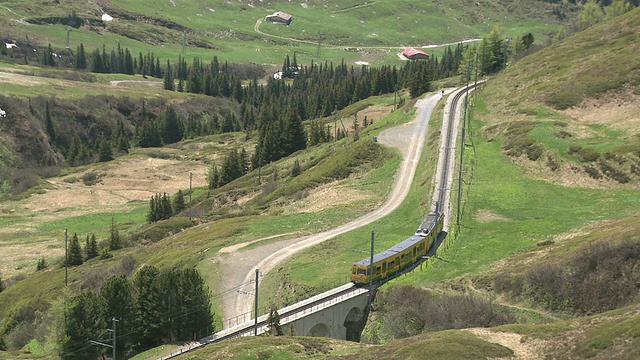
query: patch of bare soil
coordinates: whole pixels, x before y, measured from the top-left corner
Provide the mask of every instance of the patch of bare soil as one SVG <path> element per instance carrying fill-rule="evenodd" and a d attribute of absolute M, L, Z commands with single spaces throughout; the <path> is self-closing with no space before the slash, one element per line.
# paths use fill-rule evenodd
<path fill-rule="evenodd" d="M 29 86 L 38 86 L 45 85 L 45 82 L 39 81 L 37 77 L 8 72 L 0 71 L 0 83 L 6 83 L 18 85 Z"/>
<path fill-rule="evenodd" d="M 613 128 L 613 129 L 625 131 L 631 134 L 636 134 L 640 133 L 640 94 L 635 93 L 633 90 L 629 90 L 621 93 L 615 93 L 611 92 L 597 99 L 588 99 L 582 102 L 580 106 L 568 109 L 564 112 L 578 123 L 587 124 L 604 124 Z"/>
<path fill-rule="evenodd" d="M 546 345 L 545 341 L 538 339 L 532 339 L 516 333 L 501 332 L 497 332 L 484 328 L 471 328 L 466 330 L 476 335 L 482 339 L 489 342 L 499 344 L 508 348 L 514 352 L 515 359 L 524 360 L 531 360 L 544 359 Z"/>
<path fill-rule="evenodd" d="M 53 216 L 56 211 L 69 208 L 85 214 L 93 209 L 103 211 L 107 208 L 123 205 L 131 201 L 140 200 L 147 200 L 157 193 L 165 193 L 172 195 L 180 189 L 189 189 L 189 173 L 192 173 L 192 187 L 204 186 L 206 182 L 205 174 L 207 170 L 206 164 L 185 160 L 175 160 L 151 158 L 133 158 L 111 164 L 98 170 L 90 169 L 84 173 L 94 171 L 100 174 L 100 181 L 96 185 L 87 186 L 81 181 L 70 183 L 63 180 L 71 176 L 52 178 L 48 180 L 53 187 L 44 194 L 34 195 L 24 204 L 24 208 L 33 213 L 45 212 Z M 83 174 L 71 175 L 81 178 Z M 64 212 L 63 216 L 69 216 L 69 212 Z"/>
<path fill-rule="evenodd" d="M 375 195 L 346 185 L 341 185 L 340 182 L 333 182 L 321 186 L 312 190 L 306 198 L 288 204 L 283 209 L 285 214 L 304 213 L 318 213 L 329 207 L 351 203 L 355 201 L 365 200 L 370 198 Z"/>
<path fill-rule="evenodd" d="M 500 221 L 510 220 L 488 209 L 480 209 L 474 216 L 477 221 L 485 223 L 485 222 Z"/>
<path fill-rule="evenodd" d="M 47 179 L 51 187 L 42 194 L 35 194 L 22 202 L 6 204 L 1 211 L 17 216 L 30 219 L 28 223 L 22 223 L 18 226 L 5 226 L 0 229 L 0 234 L 3 238 L 26 237 L 36 233 L 37 226 L 43 222 L 101 212 L 129 212 L 133 207 L 132 201 L 148 200 L 157 193 L 175 194 L 179 189 L 189 190 L 189 174 L 192 173 L 192 187 L 206 186 L 207 164 L 189 160 L 166 159 L 135 157 L 124 160 L 118 160 L 105 164 L 98 164 L 80 173 Z M 4 276 L 9 277 L 30 269 L 40 257 L 62 255 L 59 240 L 41 239 L 33 242 L 16 244 L 2 243 L 3 257 L 0 261 L 0 267 Z M 100 174 L 99 183 L 92 186 L 84 185 L 81 179 L 84 173 L 93 172 Z M 77 181 L 69 182 L 64 180 L 76 177 Z M 65 235 L 62 228 L 60 238 Z"/>

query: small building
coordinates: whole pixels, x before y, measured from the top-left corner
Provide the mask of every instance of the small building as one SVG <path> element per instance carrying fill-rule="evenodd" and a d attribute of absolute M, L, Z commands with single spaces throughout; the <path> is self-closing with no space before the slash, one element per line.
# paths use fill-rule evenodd
<path fill-rule="evenodd" d="M 421 50 L 410 47 L 405 49 L 402 53 L 404 57 L 410 60 L 429 59 L 430 55 L 425 52 Z"/>
<path fill-rule="evenodd" d="M 265 17 L 265 20 L 273 23 L 289 25 L 291 23 L 292 19 L 292 15 L 281 11 L 278 11 L 274 13 Z"/>

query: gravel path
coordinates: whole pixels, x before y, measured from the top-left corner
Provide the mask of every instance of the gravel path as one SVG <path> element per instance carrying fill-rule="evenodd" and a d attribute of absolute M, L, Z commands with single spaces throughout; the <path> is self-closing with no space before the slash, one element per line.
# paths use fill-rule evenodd
<path fill-rule="evenodd" d="M 383 131 L 377 138 L 380 143 L 398 148 L 404 157 L 395 179 L 393 189 L 381 207 L 353 221 L 322 233 L 270 243 L 247 250 L 215 255 L 212 261 L 220 263 L 223 270 L 222 277 L 222 302 L 226 328 L 249 320 L 254 298 L 251 292 L 254 286 L 253 282 L 256 268 L 260 269 L 262 276 L 268 272 L 291 255 L 339 235 L 375 221 L 389 214 L 401 204 L 408 194 L 427 135 L 429 119 L 434 108 L 443 95 L 439 93 L 420 100 L 415 104 L 418 110 L 416 118 L 411 122 L 404 125 Z"/>

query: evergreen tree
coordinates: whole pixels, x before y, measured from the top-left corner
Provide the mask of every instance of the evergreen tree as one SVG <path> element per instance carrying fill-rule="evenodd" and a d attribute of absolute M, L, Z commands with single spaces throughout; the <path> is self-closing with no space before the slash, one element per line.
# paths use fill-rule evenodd
<path fill-rule="evenodd" d="M 111 146 L 111 142 L 102 136 L 99 142 L 98 157 L 98 161 L 101 162 L 105 162 L 113 160 L 113 154 Z"/>
<path fill-rule="evenodd" d="M 117 333 L 122 334 L 126 334 L 130 333 L 135 329 L 134 312 L 134 299 L 131 284 L 125 274 L 116 276 L 112 276 L 103 283 L 100 289 L 100 297 L 104 305 L 103 311 L 105 323 L 109 323 L 112 318 L 118 319 L 117 325 Z M 132 346 L 131 336 L 121 336 L 116 343 L 116 352 L 117 358 L 123 358 L 125 351 Z"/>
<path fill-rule="evenodd" d="M 162 139 L 158 128 L 155 123 L 151 120 L 147 120 L 143 122 L 138 131 L 138 137 L 137 142 L 140 147 L 162 147 Z"/>
<path fill-rule="evenodd" d="M 69 246 L 69 255 L 68 264 L 71 266 L 75 266 L 80 265 L 84 262 L 81 249 L 78 238 L 76 233 L 74 233 L 71 242 Z"/>
<path fill-rule="evenodd" d="M 205 285 L 204 281 L 196 269 L 191 268 L 187 268 L 178 272 L 178 293 L 176 314 L 177 314 L 175 323 L 177 340 L 188 340 L 200 335 L 200 334 L 213 332 L 213 315 L 211 311 L 211 296 L 209 290 Z"/>
<path fill-rule="evenodd" d="M 122 248 L 122 240 L 117 227 L 115 223 L 115 220 L 113 216 L 110 230 L 109 247 L 110 250 L 117 250 Z"/>
<path fill-rule="evenodd" d="M 51 142 L 55 142 L 56 138 L 56 133 L 54 127 L 49 105 L 49 101 L 45 101 L 45 123 L 46 131 L 50 138 Z"/>
<path fill-rule="evenodd" d="M 134 67 L 133 58 L 128 48 L 125 50 L 124 61 L 124 72 L 125 74 L 134 75 Z"/>
<path fill-rule="evenodd" d="M 302 171 L 301 168 L 300 164 L 297 158 L 296 158 L 292 167 L 291 172 L 291 177 L 295 177 L 301 174 Z"/>
<path fill-rule="evenodd" d="M 242 176 L 243 174 L 242 167 L 239 155 L 237 150 L 233 149 L 224 159 L 222 167 L 220 171 L 219 186 L 224 185 Z"/>
<path fill-rule="evenodd" d="M 214 189 L 218 187 L 220 182 L 220 175 L 217 166 L 215 162 L 212 162 L 207 173 L 207 178 L 208 188 L 210 189 Z"/>
<path fill-rule="evenodd" d="M 306 148 L 306 134 L 302 125 L 302 120 L 292 107 L 287 113 L 282 136 L 282 158 L 295 152 Z"/>
<path fill-rule="evenodd" d="M 119 151 L 123 152 L 128 153 L 129 147 L 130 149 L 129 137 L 124 127 L 122 120 L 119 120 L 117 125 L 116 134 L 116 146 L 118 150 Z"/>
<path fill-rule="evenodd" d="M 102 58 L 98 49 L 95 49 L 92 55 L 92 60 L 91 71 L 93 72 L 100 73 L 104 73 L 104 65 L 102 62 Z"/>
<path fill-rule="evenodd" d="M 167 90 L 174 91 L 175 89 L 175 84 L 174 79 L 172 73 L 170 62 L 171 61 L 167 60 L 167 66 L 164 77 L 164 89 Z"/>
<path fill-rule="evenodd" d="M 280 336 L 284 335 L 281 327 L 280 320 L 280 316 L 275 306 L 271 306 L 269 314 L 267 320 L 267 326 L 269 330 L 269 334 L 272 336 Z"/>
<path fill-rule="evenodd" d="M 179 141 L 183 139 L 184 135 L 184 126 L 182 122 L 179 118 L 175 110 L 172 106 L 169 106 L 165 113 L 165 120 L 162 135 L 162 139 L 165 144 L 171 144 Z"/>
<path fill-rule="evenodd" d="M 98 256 L 98 249 L 95 234 L 91 234 L 91 236 L 87 235 L 85 248 L 86 260 L 89 260 Z"/>
<path fill-rule="evenodd" d="M 160 308 L 160 296 L 159 289 L 157 285 L 157 279 L 159 275 L 159 271 L 153 266 L 145 265 L 137 272 L 132 281 L 135 297 L 135 305 L 133 308 L 135 312 L 135 328 L 138 329 L 133 335 L 135 339 L 134 346 L 137 350 L 145 350 L 159 345 L 162 339 L 160 328 L 164 317 Z"/>
<path fill-rule="evenodd" d="M 173 210 L 176 214 L 180 213 L 186 208 L 184 196 L 182 191 L 178 189 L 178 192 L 175 197 L 173 201 Z"/>
<path fill-rule="evenodd" d="M 74 61 L 73 67 L 76 69 L 82 70 L 87 68 L 87 63 L 85 51 L 83 44 L 81 43 L 77 48 L 76 55 Z"/>
<path fill-rule="evenodd" d="M 90 340 L 102 339 L 109 335 L 106 332 L 107 325 L 104 319 L 102 302 L 93 292 L 81 292 L 65 302 L 64 309 L 57 316 L 58 331 L 56 338 L 56 348 L 61 359 L 66 360 L 96 360 L 103 349 L 97 346 L 88 346 Z"/>
<path fill-rule="evenodd" d="M 55 61 L 54 54 L 50 43 L 47 48 L 43 54 L 42 64 L 45 66 L 56 66 Z"/>
<path fill-rule="evenodd" d="M 38 259 L 37 268 L 36 270 L 38 271 L 46 269 L 48 267 L 48 263 L 46 261 L 44 257 L 42 257 L 39 261 Z"/>

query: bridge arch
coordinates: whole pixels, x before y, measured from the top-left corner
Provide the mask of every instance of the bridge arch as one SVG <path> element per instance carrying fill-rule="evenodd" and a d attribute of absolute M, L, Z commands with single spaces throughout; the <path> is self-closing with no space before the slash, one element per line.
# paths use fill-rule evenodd
<path fill-rule="evenodd" d="M 358 307 L 353 307 L 348 313 L 346 317 L 345 316 L 344 324 L 345 324 L 353 322 L 357 322 L 361 320 L 364 314 L 362 310 Z"/>
<path fill-rule="evenodd" d="M 315 337 L 332 337 L 330 328 L 325 324 L 323 323 L 318 323 L 312 327 L 306 335 L 306 336 Z"/>

